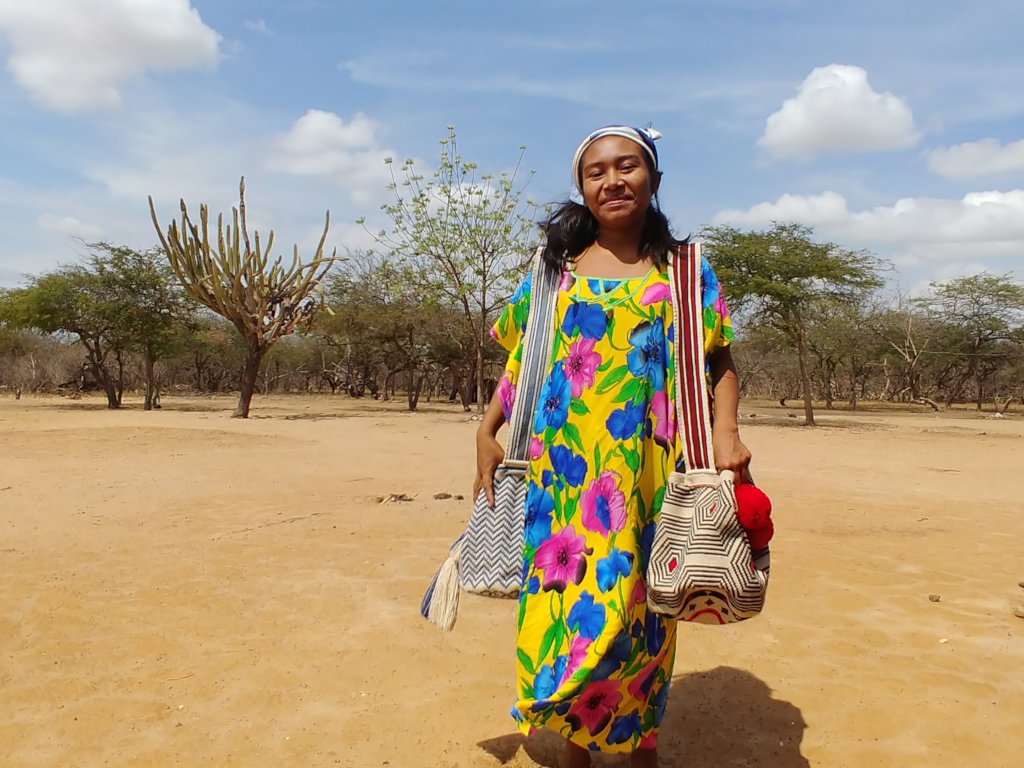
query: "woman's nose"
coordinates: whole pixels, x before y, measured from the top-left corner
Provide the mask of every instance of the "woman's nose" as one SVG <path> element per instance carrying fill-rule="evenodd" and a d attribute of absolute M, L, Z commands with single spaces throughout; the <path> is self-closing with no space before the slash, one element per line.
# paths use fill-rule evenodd
<path fill-rule="evenodd" d="M 605 186 L 608 188 L 616 188 L 620 186 L 623 181 L 617 171 L 611 171 L 605 174 Z"/>

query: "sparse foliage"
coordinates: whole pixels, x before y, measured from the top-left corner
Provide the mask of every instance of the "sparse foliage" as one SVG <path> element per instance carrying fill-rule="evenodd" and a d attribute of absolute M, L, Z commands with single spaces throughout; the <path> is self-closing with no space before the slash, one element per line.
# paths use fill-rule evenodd
<path fill-rule="evenodd" d="M 251 245 L 246 220 L 243 177 L 240 183 L 238 208 L 232 208 L 232 223 L 224 227 L 222 215 L 218 215 L 216 247 L 211 247 L 207 205 L 200 205 L 200 225 L 193 224 L 182 199 L 180 225 L 172 220 L 165 235 L 159 224 L 152 198 L 149 199 L 152 220 L 171 266 L 184 288 L 192 298 L 232 323 L 245 341 L 246 352 L 240 387 L 239 402 L 233 416 L 247 419 L 263 356 L 277 341 L 311 319 L 318 305 L 313 295 L 328 271 L 337 260 L 336 252 L 324 257 L 324 246 L 329 228 L 329 211 L 319 243 L 311 262 L 300 262 L 296 244 L 291 266 L 283 267 L 281 256 L 272 261 L 273 231 L 269 233 L 265 247 L 261 247 L 259 232 L 254 233 L 255 246 Z"/>
<path fill-rule="evenodd" d="M 718 226 L 705 229 L 702 236 L 731 305 L 738 311 L 746 311 L 750 322 L 768 324 L 786 336 L 796 352 L 804 401 L 805 425 L 814 425 L 814 417 L 809 359 L 810 324 L 814 316 L 823 316 L 840 306 L 858 303 L 881 285 L 878 261 L 866 252 L 849 250 L 831 243 L 814 243 L 812 229 L 797 224 L 775 223 L 769 230 L 744 232 L 729 226 Z"/>
<path fill-rule="evenodd" d="M 449 125 L 447 136 L 441 140 L 440 164 L 429 180 L 418 173 L 413 160 L 406 160 L 396 173 L 390 159 L 393 201 L 381 207 L 391 223 L 391 229 L 371 233 L 386 256 L 394 262 L 402 279 L 426 302 L 453 309 L 472 340 L 478 405 L 482 411 L 486 400 L 485 364 L 490 327 L 523 273 L 537 241 L 532 215 L 538 206 L 522 198 L 525 184 L 520 182 L 524 146 L 512 171 L 496 174 L 480 172 L 476 164 L 463 159 L 458 149 L 455 128 Z"/>

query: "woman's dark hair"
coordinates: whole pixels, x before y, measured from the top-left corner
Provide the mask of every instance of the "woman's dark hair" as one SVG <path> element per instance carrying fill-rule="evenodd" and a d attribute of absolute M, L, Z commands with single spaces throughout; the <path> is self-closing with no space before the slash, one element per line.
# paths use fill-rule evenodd
<path fill-rule="evenodd" d="M 544 259 L 553 266 L 560 267 L 573 260 L 596 240 L 599 230 L 598 222 L 587 207 L 567 199 L 558 206 L 548 218 L 539 224 L 546 237 Z M 640 239 L 639 253 L 658 266 L 666 263 L 669 252 L 682 242 L 673 237 L 667 218 L 653 200 L 647 211 Z"/>

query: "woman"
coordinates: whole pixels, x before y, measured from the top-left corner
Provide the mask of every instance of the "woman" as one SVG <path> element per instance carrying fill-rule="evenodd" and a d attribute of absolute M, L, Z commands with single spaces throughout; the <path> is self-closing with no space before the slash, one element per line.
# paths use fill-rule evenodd
<path fill-rule="evenodd" d="M 647 611 L 644 574 L 668 475 L 682 465 L 674 402 L 675 361 L 667 257 L 677 244 L 655 199 L 661 180 L 654 131 L 612 125 L 590 134 L 575 152 L 572 175 L 584 205 L 566 201 L 542 226 L 547 238 L 544 258 L 562 270 L 550 368 L 535 412 L 526 513 L 523 586 L 519 607 L 517 643 L 517 700 L 511 711 L 525 733 L 544 726 L 566 737 L 565 768 L 590 765 L 590 750 L 631 753 L 632 766 L 655 766 L 657 733 L 664 713 L 674 660 L 675 621 Z M 732 336 L 728 314 L 712 269 L 703 264 L 705 343 L 714 406 L 713 441 L 716 466 L 744 477 L 751 455 L 739 438 L 737 423 L 738 383 L 728 346 Z M 495 434 L 510 414 L 521 361 L 521 347 L 532 282 L 528 276 L 491 332 L 510 353 L 505 374 L 478 432 L 476 492 L 482 488 L 493 504 L 492 477 L 504 454 Z"/>

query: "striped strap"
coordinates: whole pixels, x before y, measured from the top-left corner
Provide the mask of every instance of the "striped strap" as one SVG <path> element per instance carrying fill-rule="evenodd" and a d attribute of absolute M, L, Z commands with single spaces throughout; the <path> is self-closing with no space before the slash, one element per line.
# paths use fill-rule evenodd
<path fill-rule="evenodd" d="M 705 377 L 703 306 L 701 271 L 702 259 L 701 244 L 689 243 L 679 247 L 671 260 L 670 277 L 675 325 L 676 381 L 675 392 L 677 421 L 682 442 L 687 470 L 704 469 L 715 470 L 709 405 Z"/>
<path fill-rule="evenodd" d="M 535 409 L 541 393 L 546 364 L 550 357 L 553 332 L 554 310 L 557 300 L 557 289 L 560 276 L 559 270 L 543 260 L 544 246 L 537 248 L 533 261 L 530 305 L 523 344 L 522 363 L 510 419 L 504 464 L 525 468 L 529 460 L 529 442 L 532 435 L 532 422 Z"/>

